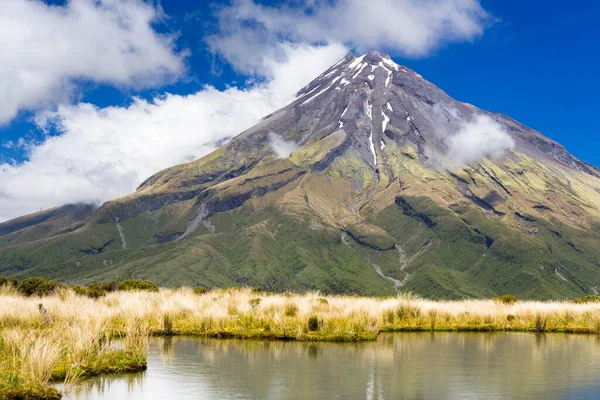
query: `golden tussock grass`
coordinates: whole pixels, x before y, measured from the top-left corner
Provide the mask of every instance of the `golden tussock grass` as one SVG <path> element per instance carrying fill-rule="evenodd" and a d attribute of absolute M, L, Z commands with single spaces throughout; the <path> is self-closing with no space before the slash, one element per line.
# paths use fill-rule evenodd
<path fill-rule="evenodd" d="M 346 341 L 373 340 L 383 331 L 439 331 L 514 331 L 600 333 L 600 303 L 577 304 L 564 302 L 543 302 L 523 301 L 507 304 L 492 300 L 430 301 L 408 295 L 386 298 L 372 298 L 348 296 L 323 296 L 318 293 L 296 294 L 267 294 L 245 289 L 215 290 L 200 294 L 186 288 L 153 292 L 114 292 L 96 300 L 75 294 L 71 289 L 59 289 L 53 295 L 42 297 L 23 297 L 11 288 L 0 288 L 0 399 L 11 398 L 19 394 L 35 393 L 42 398 L 54 398 L 59 395 L 49 384 L 54 380 L 74 382 L 81 377 L 104 373 L 120 373 L 145 369 L 148 335 L 196 335 L 201 336 L 276 339 Z M 38 309 L 39 302 L 47 309 L 51 324 L 43 319 Z"/>

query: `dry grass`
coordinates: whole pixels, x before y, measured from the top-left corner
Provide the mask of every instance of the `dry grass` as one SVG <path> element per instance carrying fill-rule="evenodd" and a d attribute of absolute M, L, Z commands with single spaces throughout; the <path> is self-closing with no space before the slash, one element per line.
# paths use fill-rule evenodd
<path fill-rule="evenodd" d="M 406 295 L 390 298 L 371 298 L 344 296 L 322 296 L 318 292 L 301 295 L 256 293 L 248 289 L 218 290 L 196 295 L 191 289 L 163 290 L 159 292 L 115 292 L 96 300 L 77 295 L 71 289 L 62 289 L 47 297 L 22 297 L 10 288 L 0 288 L 0 399 L 24 393 L 44 392 L 48 399 L 57 394 L 47 384 L 57 379 L 73 382 L 82 376 L 110 372 L 122 372 L 144 369 L 147 339 L 150 334 L 282 339 L 350 341 L 375 339 L 379 332 L 408 330 L 505 331 L 600 333 L 600 303 L 577 304 L 564 302 L 518 302 L 508 305 L 494 300 L 429 301 Z M 49 325 L 45 323 L 38 310 L 38 303 L 43 303 L 53 322 Z"/>

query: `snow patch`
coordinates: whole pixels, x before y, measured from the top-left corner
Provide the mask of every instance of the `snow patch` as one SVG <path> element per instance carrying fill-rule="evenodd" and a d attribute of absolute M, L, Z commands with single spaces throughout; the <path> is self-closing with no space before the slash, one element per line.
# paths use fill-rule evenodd
<path fill-rule="evenodd" d="M 336 72 L 337 70 L 338 69 L 334 69 L 334 70 L 330 72 L 325 75 L 324 74 L 324 78 L 326 78 L 330 76 Z"/>
<path fill-rule="evenodd" d="M 369 138 L 369 146 L 371 151 L 373 155 L 374 163 L 375 166 L 377 166 L 377 158 L 373 141 L 373 134 L 372 129 Z"/>
<path fill-rule="evenodd" d="M 351 82 L 349 81 L 344 78 L 343 77 L 340 83 L 341 84 L 345 86 L 349 84 Z"/>
<path fill-rule="evenodd" d="M 314 92 L 322 86 L 320 85 L 316 85 L 313 89 L 306 93 L 302 94 L 296 98 L 297 100 L 305 97 L 309 95 Z"/>
<path fill-rule="evenodd" d="M 312 96 L 308 99 L 302 102 L 305 104 L 311 101 L 315 98 L 317 97 L 326 91 L 330 88 L 331 88 L 331 85 L 329 85 L 324 89 L 320 91 L 314 95 Z"/>
<path fill-rule="evenodd" d="M 364 63 L 366 64 L 362 64 L 362 65 L 358 71 L 356 72 L 352 78 L 353 79 L 355 79 L 362 71 L 368 64 Z"/>
<path fill-rule="evenodd" d="M 341 119 L 343 117 L 348 109 L 348 107 L 346 107 L 340 117 Z"/>
<path fill-rule="evenodd" d="M 370 119 L 372 120 L 372 104 L 368 104 L 367 110 L 367 114 Z"/>
<path fill-rule="evenodd" d="M 368 79 L 372 81 L 373 80 L 375 76 L 371 74 L 371 75 L 368 76 Z"/>
<path fill-rule="evenodd" d="M 383 58 L 383 62 L 395 70 L 398 70 L 399 68 L 398 64 L 397 64 L 391 60 Z"/>
<path fill-rule="evenodd" d="M 390 120 L 390 119 L 383 111 L 382 114 L 383 118 L 382 125 L 382 132 L 385 132 L 387 125 Z"/>
<path fill-rule="evenodd" d="M 338 129 L 342 129 L 344 124 L 343 123 L 340 119 Z"/>
<path fill-rule="evenodd" d="M 357 66 L 362 63 L 362 61 L 366 55 L 364 55 L 357 58 L 351 63 L 350 62 L 349 68 L 353 69 Z"/>
<path fill-rule="evenodd" d="M 387 105 L 387 109 L 391 111 L 392 112 L 394 111 L 392 107 L 388 101 Z"/>
<path fill-rule="evenodd" d="M 380 141 L 380 146 L 381 150 L 384 150 L 386 146 L 383 140 Z"/>
<path fill-rule="evenodd" d="M 393 71 L 391 70 L 384 65 L 383 62 L 379 62 L 378 65 L 379 67 L 383 68 L 387 71 L 391 73 Z"/>
<path fill-rule="evenodd" d="M 330 88 L 340 79 L 340 77 L 336 77 L 334 80 L 333 79 L 329 85 L 328 85 L 322 90 L 317 93 L 308 99 L 303 102 L 303 103 L 307 103 L 311 101 Z M 307 94 L 313 93 L 312 92 L 317 89 L 316 87 L 315 89 L 311 90 L 312 91 Z"/>

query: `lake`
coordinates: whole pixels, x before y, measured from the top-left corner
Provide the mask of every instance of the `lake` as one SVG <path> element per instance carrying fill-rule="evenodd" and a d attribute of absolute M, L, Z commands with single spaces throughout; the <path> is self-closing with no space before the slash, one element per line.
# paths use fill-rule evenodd
<path fill-rule="evenodd" d="M 64 399 L 376 399 L 562 399 L 570 398 L 600 399 L 600 336 L 547 334 L 543 335 L 511 333 L 395 333 L 381 335 L 376 342 L 350 343 L 323 343 L 223 340 L 185 337 L 151 339 L 148 357 L 148 369 L 145 373 L 116 376 L 108 376 L 87 380 L 65 395 Z"/>

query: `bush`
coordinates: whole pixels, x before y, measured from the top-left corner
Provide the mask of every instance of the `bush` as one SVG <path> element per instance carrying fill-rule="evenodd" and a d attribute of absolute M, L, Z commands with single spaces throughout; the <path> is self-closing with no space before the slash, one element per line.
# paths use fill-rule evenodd
<path fill-rule="evenodd" d="M 105 296 L 109 292 L 103 288 L 103 285 L 93 284 L 89 286 L 85 286 L 75 285 L 70 288 L 77 294 L 83 296 L 89 297 L 95 299 Z"/>
<path fill-rule="evenodd" d="M 26 296 L 42 296 L 50 294 L 57 288 L 61 285 L 44 277 L 31 277 L 27 278 L 20 283 L 17 288 L 19 292 Z"/>
<path fill-rule="evenodd" d="M 15 279 L 8 278 L 6 277 L 0 276 L 0 286 L 10 286 L 17 287 L 18 285 L 18 281 Z"/>
<path fill-rule="evenodd" d="M 578 304 L 593 303 L 600 302 L 600 296 L 594 295 L 587 295 L 583 297 L 578 299 L 574 299 L 573 302 Z"/>
<path fill-rule="evenodd" d="M 147 280 L 143 280 L 131 279 L 117 283 L 117 290 L 124 291 L 132 291 L 130 290 L 143 291 L 158 292 L 159 288 L 156 284 Z"/>
<path fill-rule="evenodd" d="M 75 292 L 75 294 L 82 296 L 87 296 L 88 294 L 88 288 L 80 285 L 72 285 L 68 287 L 71 289 Z"/>
<path fill-rule="evenodd" d="M 118 290 L 119 282 L 115 281 L 99 284 L 89 286 L 91 287 L 94 286 L 99 291 L 110 292 L 114 292 Z"/>
<path fill-rule="evenodd" d="M 106 290 L 106 288 L 101 285 L 95 284 L 93 284 L 87 287 L 87 296 L 96 299 L 104 296 L 109 292 L 115 290 Z"/>
<path fill-rule="evenodd" d="M 510 294 L 506 294 L 501 296 L 493 297 L 493 300 L 498 303 L 506 304 L 508 305 L 516 303 L 519 299 L 515 296 Z"/>

